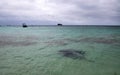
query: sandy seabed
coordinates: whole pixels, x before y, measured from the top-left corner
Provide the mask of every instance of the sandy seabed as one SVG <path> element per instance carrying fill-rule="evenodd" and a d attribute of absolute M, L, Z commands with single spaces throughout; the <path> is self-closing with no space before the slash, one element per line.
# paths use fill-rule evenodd
<path fill-rule="evenodd" d="M 120 75 L 120 47 L 120 28 L 110 27 L 77 27 L 73 26 L 71 27 L 67 27 L 61 26 L 63 27 L 30 27 L 26 28 L 16 27 L 0 27 L 0 75 Z"/>

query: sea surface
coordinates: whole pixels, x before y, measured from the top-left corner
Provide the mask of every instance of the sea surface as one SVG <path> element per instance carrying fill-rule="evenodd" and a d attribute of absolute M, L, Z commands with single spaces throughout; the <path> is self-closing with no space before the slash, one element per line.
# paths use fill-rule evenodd
<path fill-rule="evenodd" d="M 120 75 L 120 27 L 116 27 L 98 26 L 100 27 L 94 26 L 50 26 L 43 26 L 41 27 L 29 27 L 25 28 L 19 27 L 0 27 L 0 75 Z"/>

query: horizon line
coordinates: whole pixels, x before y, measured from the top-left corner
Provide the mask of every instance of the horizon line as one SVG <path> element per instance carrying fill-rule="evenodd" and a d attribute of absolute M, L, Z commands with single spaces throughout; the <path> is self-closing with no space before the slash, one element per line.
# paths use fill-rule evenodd
<path fill-rule="evenodd" d="M 63 26 L 107 26 L 116 27 L 120 27 L 120 25 L 66 25 L 62 24 L 61 28 Z M 33 27 L 42 26 L 59 26 L 57 25 L 41 25 L 35 24 L 37 25 L 31 24 L 25 24 L 29 27 Z M 6 24 L 8 25 L 0 25 L 0 27 L 3 26 L 9 26 L 7 27 L 12 26 L 10 27 L 14 26 L 12 27 L 17 26 L 19 27 L 20 26 L 20 27 L 24 25 L 21 24 L 21 26 L 20 24 L 16 25 L 10 25 Z"/>

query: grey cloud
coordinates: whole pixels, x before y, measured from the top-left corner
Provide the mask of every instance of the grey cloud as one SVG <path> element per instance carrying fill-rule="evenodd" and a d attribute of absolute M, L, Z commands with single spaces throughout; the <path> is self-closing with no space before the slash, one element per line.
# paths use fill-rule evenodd
<path fill-rule="evenodd" d="M 15 20 L 17 18 L 19 20 L 31 20 L 32 22 L 39 21 L 45 21 L 47 25 L 47 20 L 49 24 L 51 20 L 52 24 L 54 22 L 61 22 L 65 24 L 111 24 L 119 24 L 120 16 L 120 4 L 119 6 L 120 1 L 118 0 L 19 0 L 21 1 L 15 0 L 11 0 L 13 1 L 7 0 L 3 0 L 5 1 L 1 1 L 0 6 L 0 20 L 11 19 Z M 102 22 L 104 23 L 101 23 Z"/>
<path fill-rule="evenodd" d="M 65 0 L 61 0 L 54 3 L 58 3 L 62 4 L 62 3 L 67 5 L 69 4 L 74 5 L 75 9 L 74 7 L 74 10 L 71 10 L 67 9 L 67 11 L 65 13 L 66 15 L 72 17 L 72 18 L 74 17 L 79 20 L 84 19 L 88 20 L 87 19 L 87 18 L 91 18 L 91 22 L 93 20 L 94 22 L 94 19 L 109 20 L 107 19 L 112 20 L 114 21 L 116 19 L 112 18 L 112 16 L 116 16 L 117 15 L 115 14 L 120 12 L 115 10 L 120 8 L 117 6 L 119 5 L 118 0 L 111 1 L 107 0 L 97 0 L 99 1 L 93 0 L 83 0 L 85 1 L 81 0 L 75 0 L 77 1 L 72 0 L 68 0 L 64 1 Z M 52 0 L 54 1 L 56 0 Z"/>

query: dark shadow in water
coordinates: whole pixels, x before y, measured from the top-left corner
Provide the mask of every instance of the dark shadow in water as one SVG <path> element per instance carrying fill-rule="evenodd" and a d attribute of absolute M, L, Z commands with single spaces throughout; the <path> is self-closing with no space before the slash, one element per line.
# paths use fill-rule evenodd
<path fill-rule="evenodd" d="M 86 52 L 82 50 L 78 50 L 70 49 L 65 49 L 63 50 L 59 50 L 59 54 L 63 56 L 64 57 L 72 58 L 73 59 L 86 60 L 89 62 L 95 62 L 95 61 L 87 59 L 86 56 Z"/>
<path fill-rule="evenodd" d="M 81 41 L 78 39 L 66 38 L 67 39 L 63 39 L 70 42 L 74 42 L 77 43 Z"/>
<path fill-rule="evenodd" d="M 43 42 L 45 43 L 49 46 L 56 46 L 54 45 L 61 46 L 65 46 L 69 44 L 67 43 L 63 40 L 52 40 L 54 41 Z"/>
<path fill-rule="evenodd" d="M 111 38 L 101 37 L 85 37 L 87 38 L 75 39 L 71 39 L 69 38 L 64 40 L 66 40 L 70 42 L 76 42 L 74 43 L 82 42 L 95 43 L 109 44 L 115 44 L 120 43 L 120 40 Z"/>
<path fill-rule="evenodd" d="M 114 71 L 114 75 L 117 75 L 116 71 L 115 73 Z"/>
<path fill-rule="evenodd" d="M 0 66 L 0 69 L 10 69 L 12 67 L 8 66 Z"/>
<path fill-rule="evenodd" d="M 87 38 L 81 39 L 81 41 L 86 42 L 101 43 L 106 44 L 111 44 L 118 43 L 118 40 L 114 39 L 106 38 L 101 38 L 103 37 L 99 38 Z"/>
<path fill-rule="evenodd" d="M 28 36 L 24 37 L 20 36 L 20 37 L 8 35 L 1 35 L 0 38 L 0 47 L 11 46 L 26 46 L 33 45 L 39 43 L 35 40 L 38 40 L 36 36 Z"/>
<path fill-rule="evenodd" d="M 6 40 L 2 40 L 4 41 L 0 40 L 0 47 L 11 46 L 27 46 L 37 44 L 37 42 L 27 41 L 18 41 Z"/>
<path fill-rule="evenodd" d="M 85 51 L 81 51 L 69 49 L 64 49 L 66 50 L 60 50 L 59 52 L 62 56 L 67 57 L 74 59 L 85 59 Z"/>

